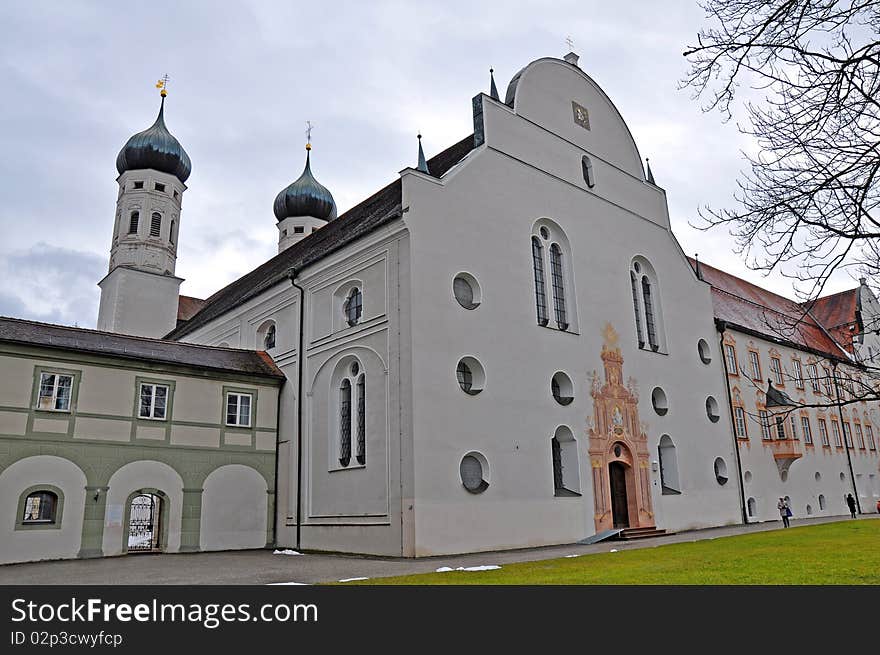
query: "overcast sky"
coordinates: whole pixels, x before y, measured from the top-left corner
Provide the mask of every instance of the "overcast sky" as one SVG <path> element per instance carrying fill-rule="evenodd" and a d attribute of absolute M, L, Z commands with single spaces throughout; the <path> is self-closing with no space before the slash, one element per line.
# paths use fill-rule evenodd
<path fill-rule="evenodd" d="M 695 1 L 610 3 L 590 0 L 478 2 L 301 2 L 287 1 L 87 2 L 3 2 L 0 47 L 4 100 L 0 106 L 0 314 L 93 328 L 99 301 L 98 281 L 106 274 L 117 191 L 115 157 L 129 136 L 153 123 L 159 105 L 155 79 L 168 72 L 170 79 L 165 121 L 194 162 L 181 217 L 177 270 L 184 294 L 205 297 L 277 253 L 277 234 L 271 205 L 277 192 L 299 176 L 303 166 L 304 122 L 313 120 L 313 173 L 333 194 L 341 213 L 396 177 L 403 167 L 416 164 L 416 133 L 421 130 L 428 157 L 472 132 L 471 97 L 488 89 L 488 68 L 493 65 L 502 98 L 510 77 L 534 58 L 565 55 L 567 35 L 573 39 L 581 67 L 603 87 L 626 119 L 642 155 L 650 158 L 657 183 L 667 191 L 673 230 L 687 253 L 790 296 L 791 283 L 777 274 L 768 278 L 747 270 L 726 233 L 694 230 L 697 206 L 729 204 L 748 141 L 716 113 L 706 114 L 677 83 L 688 67 L 681 54 L 705 20 Z M 843 274 L 826 292 L 855 285 Z"/>

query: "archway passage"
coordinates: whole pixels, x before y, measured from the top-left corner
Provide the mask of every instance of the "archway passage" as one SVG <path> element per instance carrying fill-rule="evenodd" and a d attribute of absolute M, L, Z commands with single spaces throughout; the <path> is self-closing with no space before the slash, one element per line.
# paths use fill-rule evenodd
<path fill-rule="evenodd" d="M 618 461 L 609 463 L 609 475 L 611 491 L 612 519 L 614 528 L 625 528 L 629 527 L 629 519 L 626 474 L 626 465 Z"/>
<path fill-rule="evenodd" d="M 128 553 L 161 552 L 161 518 L 162 506 L 161 497 L 155 494 L 144 492 L 133 497 L 130 504 L 127 545 Z"/>

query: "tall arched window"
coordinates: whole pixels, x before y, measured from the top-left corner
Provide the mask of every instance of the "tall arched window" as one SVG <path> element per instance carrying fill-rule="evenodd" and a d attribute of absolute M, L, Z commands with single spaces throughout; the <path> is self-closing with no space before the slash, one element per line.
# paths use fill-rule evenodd
<path fill-rule="evenodd" d="M 351 457 L 351 383 L 349 379 L 345 377 L 340 386 L 340 429 L 339 462 L 345 468 L 349 465 Z"/>
<path fill-rule="evenodd" d="M 531 239 L 531 248 L 535 289 L 535 300 L 538 324 L 545 327 L 550 327 L 550 292 L 552 288 L 552 297 L 554 322 L 553 329 L 577 331 L 578 327 L 573 268 L 574 259 L 569 241 L 561 227 L 549 218 L 541 218 L 533 225 Z"/>
<path fill-rule="evenodd" d="M 128 234 L 137 234 L 139 226 L 139 211 L 133 211 L 130 215 L 130 220 Z"/>
<path fill-rule="evenodd" d="M 660 470 L 662 494 L 680 494 L 679 474 L 678 472 L 676 450 L 673 441 L 669 435 L 663 435 L 659 441 L 658 455 Z"/>
<path fill-rule="evenodd" d="M 554 495 L 558 497 L 580 496 L 579 487 L 579 478 L 577 444 L 571 431 L 567 426 L 559 426 L 551 438 L 551 456 L 554 490 Z"/>
<path fill-rule="evenodd" d="M 657 278 L 652 265 L 644 257 L 638 256 L 633 259 L 630 270 L 630 283 L 638 345 L 643 349 L 649 348 L 653 351 L 665 351 L 665 333 L 663 327 Z"/>
<path fill-rule="evenodd" d="M 638 290 L 638 284 L 636 274 L 632 271 L 630 272 L 631 282 L 632 298 L 633 302 L 637 335 L 637 337 L 639 348 L 644 348 L 645 344 L 641 321 L 641 314 Z"/>
<path fill-rule="evenodd" d="M 274 348 L 276 344 L 276 327 L 273 323 L 267 327 L 264 338 L 263 343 L 264 349 L 268 350 Z"/>
<path fill-rule="evenodd" d="M 343 310 L 348 326 L 355 326 L 359 321 L 362 314 L 362 295 L 360 289 L 355 286 L 350 292 L 344 304 Z"/>
<path fill-rule="evenodd" d="M 543 247 L 538 237 L 532 236 L 532 252 L 535 288 L 535 293 L 537 316 L 538 325 L 546 326 L 549 320 L 547 308 L 545 289 L 543 255 Z"/>
<path fill-rule="evenodd" d="M 641 282 L 648 338 L 648 342 L 652 350 L 657 351 L 659 348 L 659 343 L 657 339 L 656 326 L 656 320 L 654 312 L 651 287 L 651 284 L 647 276 L 643 276 Z"/>
<path fill-rule="evenodd" d="M 362 372 L 357 380 L 357 442 L 356 459 L 359 464 L 364 465 L 366 461 L 365 422 L 365 376 Z"/>
<path fill-rule="evenodd" d="M 172 220 L 170 225 L 169 236 L 169 240 L 171 244 L 174 244 L 175 237 L 174 233 L 175 227 L 175 222 L 176 221 Z"/>
<path fill-rule="evenodd" d="M 553 470 L 554 488 L 557 492 L 564 489 L 563 474 L 563 468 L 561 448 L 559 441 L 555 435 L 551 440 L 551 450 Z"/>
<path fill-rule="evenodd" d="M 562 255 L 561 250 L 558 244 L 554 243 L 550 248 L 551 277 L 555 308 L 555 313 L 557 324 L 560 330 L 566 330 L 568 326 L 566 309 L 565 304 L 565 296 L 563 270 Z"/>

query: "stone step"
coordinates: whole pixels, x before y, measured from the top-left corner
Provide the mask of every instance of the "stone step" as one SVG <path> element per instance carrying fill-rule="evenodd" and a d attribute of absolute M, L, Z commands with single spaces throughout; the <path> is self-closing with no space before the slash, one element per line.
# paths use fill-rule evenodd
<path fill-rule="evenodd" d="M 658 529 L 653 526 L 645 526 L 647 527 L 630 528 L 626 528 L 616 537 L 621 540 L 629 540 L 649 538 L 665 536 L 672 534 L 663 529 Z"/>

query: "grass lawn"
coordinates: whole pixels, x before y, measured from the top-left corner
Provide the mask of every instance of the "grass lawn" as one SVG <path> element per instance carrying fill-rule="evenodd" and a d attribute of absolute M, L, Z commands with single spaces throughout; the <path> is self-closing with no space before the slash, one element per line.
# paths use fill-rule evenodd
<path fill-rule="evenodd" d="M 577 557 L 504 565 L 501 569 L 482 572 L 464 572 L 458 571 L 372 579 L 359 584 L 455 585 L 464 584 L 833 584 L 880 584 L 880 520 L 858 520 L 808 526 L 611 553 L 590 554 Z M 616 542 L 606 542 L 609 550 L 620 545 Z M 492 564 L 492 555 L 487 553 L 485 564 Z"/>

